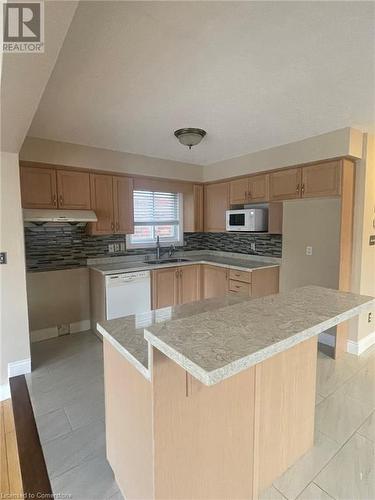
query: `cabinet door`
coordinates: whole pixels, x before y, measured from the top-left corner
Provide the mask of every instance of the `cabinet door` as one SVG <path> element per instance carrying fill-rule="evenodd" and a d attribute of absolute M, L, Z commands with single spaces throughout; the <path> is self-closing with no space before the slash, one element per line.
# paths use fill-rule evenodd
<path fill-rule="evenodd" d="M 115 176 L 113 179 L 113 192 L 114 214 L 115 233 L 132 234 L 134 231 L 133 199 L 133 179 L 125 177 L 119 177 Z"/>
<path fill-rule="evenodd" d="M 216 184 L 210 184 L 205 186 L 204 203 L 204 223 L 206 232 L 224 232 L 226 229 L 226 211 L 229 207 L 229 183 L 218 183 Z"/>
<path fill-rule="evenodd" d="M 90 174 L 91 198 L 91 205 L 97 216 L 98 220 L 96 223 L 90 224 L 90 229 L 91 234 L 110 234 L 115 233 L 113 207 L 113 199 L 112 176 L 103 174 Z"/>
<path fill-rule="evenodd" d="M 230 182 L 230 205 L 235 205 L 237 204 L 242 205 L 248 202 L 248 195 L 249 187 L 248 178 L 242 178 Z"/>
<path fill-rule="evenodd" d="M 170 268 L 159 269 L 152 272 L 152 309 L 157 309 L 165 307 L 177 305 L 179 297 L 179 268 L 172 267 Z"/>
<path fill-rule="evenodd" d="M 314 197 L 337 196 L 341 194 L 341 166 L 339 161 L 335 161 L 331 162 L 327 162 L 320 164 L 302 167 L 302 197 Z"/>
<path fill-rule="evenodd" d="M 207 265 L 203 265 L 203 297 L 204 299 L 223 296 L 228 292 L 228 288 L 229 274 L 228 269 L 222 267 Z"/>
<path fill-rule="evenodd" d="M 204 228 L 203 223 L 203 185 L 195 184 L 192 188 L 191 192 L 185 193 L 183 195 L 183 215 L 184 225 L 183 227 L 185 232 L 203 232 Z"/>
<path fill-rule="evenodd" d="M 261 175 L 253 176 L 249 177 L 248 182 L 248 200 L 251 204 L 251 202 L 265 202 L 269 200 L 269 177 L 266 173 L 265 175 Z"/>
<path fill-rule="evenodd" d="M 295 168 L 280 171 L 269 174 L 269 197 L 270 201 L 273 201 L 291 199 L 300 198 L 301 180 L 301 168 Z"/>
<path fill-rule="evenodd" d="M 182 266 L 179 270 L 179 303 L 182 304 L 186 303 L 200 300 L 200 292 L 201 288 L 200 283 L 200 265 L 189 265 L 187 266 Z"/>
<path fill-rule="evenodd" d="M 279 266 L 274 267 L 259 269 L 254 269 L 252 272 L 252 278 L 251 297 L 260 297 L 272 294 L 279 293 Z"/>
<path fill-rule="evenodd" d="M 57 170 L 58 205 L 62 209 L 91 209 L 90 192 L 90 178 L 89 173 L 83 172 L 78 172 L 66 170 Z"/>
<path fill-rule="evenodd" d="M 31 167 L 21 167 L 20 171 L 21 183 L 21 196 L 23 208 L 44 209 L 50 209 L 57 208 L 56 172 L 55 169 Z"/>

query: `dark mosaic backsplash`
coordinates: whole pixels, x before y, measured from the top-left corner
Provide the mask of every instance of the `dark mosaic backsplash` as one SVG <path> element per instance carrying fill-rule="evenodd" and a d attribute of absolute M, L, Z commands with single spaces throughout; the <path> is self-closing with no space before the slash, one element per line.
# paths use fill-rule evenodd
<path fill-rule="evenodd" d="M 149 253 L 151 249 L 141 250 L 127 250 L 110 254 L 107 246 L 112 243 L 122 243 L 126 245 L 126 237 L 117 235 L 105 236 L 91 236 L 86 234 L 85 225 L 75 225 L 60 223 L 37 226 L 29 223 L 25 228 L 25 246 L 27 271 L 33 271 L 65 269 L 84 266 L 88 258 L 142 254 Z M 282 239 L 281 235 L 257 235 L 233 233 L 185 233 L 184 237 L 185 241 L 184 250 L 215 250 L 276 257 L 281 257 L 281 245 Z M 250 245 L 255 242 L 255 251 Z"/>

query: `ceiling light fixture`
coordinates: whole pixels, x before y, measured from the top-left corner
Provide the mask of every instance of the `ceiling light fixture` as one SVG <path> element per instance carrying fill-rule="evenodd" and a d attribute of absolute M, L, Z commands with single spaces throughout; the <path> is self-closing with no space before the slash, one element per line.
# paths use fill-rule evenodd
<path fill-rule="evenodd" d="M 175 131 L 174 134 L 181 144 L 187 146 L 188 146 L 190 150 L 193 146 L 198 145 L 205 136 L 207 132 L 202 129 L 196 128 L 183 128 Z"/>

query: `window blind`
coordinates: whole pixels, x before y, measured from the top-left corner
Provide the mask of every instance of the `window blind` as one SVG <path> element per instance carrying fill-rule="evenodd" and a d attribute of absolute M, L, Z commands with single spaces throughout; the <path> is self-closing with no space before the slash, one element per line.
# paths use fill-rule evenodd
<path fill-rule="evenodd" d="M 138 226 L 147 225 L 179 225 L 179 198 L 177 193 L 154 192 L 148 191 L 134 191 L 134 224 Z"/>

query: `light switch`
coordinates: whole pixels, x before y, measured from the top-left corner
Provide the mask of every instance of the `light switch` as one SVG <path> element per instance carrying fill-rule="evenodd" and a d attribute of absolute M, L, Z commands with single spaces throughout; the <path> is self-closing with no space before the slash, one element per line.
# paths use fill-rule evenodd
<path fill-rule="evenodd" d="M 7 253 L 5 252 L 0 252 L 0 264 L 7 264 Z"/>
<path fill-rule="evenodd" d="M 313 252 L 312 246 L 306 246 L 306 254 L 307 256 L 311 256 L 312 254 L 312 250 Z"/>

